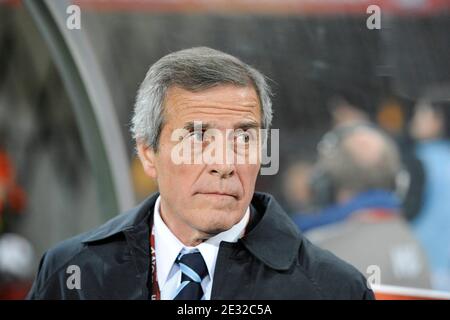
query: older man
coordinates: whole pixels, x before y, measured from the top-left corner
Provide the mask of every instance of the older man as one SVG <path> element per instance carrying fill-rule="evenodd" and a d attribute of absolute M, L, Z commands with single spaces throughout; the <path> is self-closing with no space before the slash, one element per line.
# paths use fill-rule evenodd
<path fill-rule="evenodd" d="M 273 198 L 269 194 L 255 193 L 255 184 L 260 167 L 260 145 L 266 140 L 259 133 L 260 129 L 268 129 L 271 123 L 272 111 L 269 89 L 264 77 L 261 73 L 234 57 L 209 48 L 192 48 L 167 55 L 151 66 L 138 92 L 132 128 L 139 156 L 146 174 L 157 181 L 160 194 L 154 194 L 137 207 L 94 230 L 65 241 L 46 252 L 41 262 L 37 278 L 28 297 L 36 299 L 97 299 L 101 298 L 130 299 L 370 299 L 374 296 L 362 275 L 351 266 L 308 242 Z"/>

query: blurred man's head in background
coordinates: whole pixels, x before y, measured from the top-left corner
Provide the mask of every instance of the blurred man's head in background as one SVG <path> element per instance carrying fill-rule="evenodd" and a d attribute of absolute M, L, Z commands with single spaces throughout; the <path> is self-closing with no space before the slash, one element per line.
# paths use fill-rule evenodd
<path fill-rule="evenodd" d="M 335 203 L 345 202 L 360 193 L 371 190 L 378 190 L 395 191 L 397 176 L 401 169 L 401 162 L 399 152 L 394 142 L 386 135 L 377 129 L 367 125 L 343 126 L 327 133 L 318 145 L 318 161 L 316 169 L 320 177 L 316 180 L 322 180 L 323 188 L 327 188 L 330 200 Z"/>
<path fill-rule="evenodd" d="M 423 100 L 424 101 L 419 101 L 415 107 L 414 113 L 410 125 L 410 133 L 412 138 L 418 141 L 424 141 L 438 139 L 442 138 L 445 134 L 446 128 L 446 124 L 445 113 L 442 107 L 437 103 L 432 103 L 431 101 Z"/>

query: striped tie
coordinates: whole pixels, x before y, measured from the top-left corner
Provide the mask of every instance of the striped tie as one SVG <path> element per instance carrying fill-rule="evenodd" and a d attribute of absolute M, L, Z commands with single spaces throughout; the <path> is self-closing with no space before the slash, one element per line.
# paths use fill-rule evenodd
<path fill-rule="evenodd" d="M 175 296 L 174 300 L 198 300 L 202 299 L 204 294 L 201 285 L 202 279 L 208 275 L 208 270 L 201 253 L 197 251 L 197 252 L 188 253 L 179 255 L 176 261 L 180 268 L 182 273 L 181 283 Z"/>

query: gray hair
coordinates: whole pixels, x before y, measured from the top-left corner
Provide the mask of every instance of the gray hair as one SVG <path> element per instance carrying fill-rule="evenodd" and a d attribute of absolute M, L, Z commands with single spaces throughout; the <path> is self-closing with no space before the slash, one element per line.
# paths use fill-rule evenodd
<path fill-rule="evenodd" d="M 327 133 L 319 145 L 319 167 L 329 175 L 335 189 L 346 189 L 356 193 L 366 191 L 372 189 L 382 189 L 390 191 L 396 191 L 398 174 L 401 172 L 402 168 L 399 151 L 394 141 L 381 131 L 369 125 L 360 124 L 352 126 L 339 128 Z M 350 150 L 346 145 L 346 141 L 355 136 L 363 133 L 370 134 L 373 139 L 380 139 L 381 143 L 381 147 L 377 151 L 372 161 L 362 161 L 359 159 L 365 153 L 369 151 L 366 146 L 357 150 Z"/>
<path fill-rule="evenodd" d="M 255 88 L 260 101 L 262 117 L 262 128 L 269 129 L 272 119 L 272 111 L 271 92 L 264 75 L 235 57 L 217 50 L 205 47 L 196 47 L 171 53 L 163 57 L 150 67 L 139 89 L 137 94 L 131 128 L 131 132 L 135 141 L 142 141 L 155 150 L 158 149 L 160 135 L 164 122 L 164 103 L 167 90 L 172 86 L 177 86 L 193 92 L 204 90 L 222 84 L 230 84 L 243 87 L 251 85 Z"/>

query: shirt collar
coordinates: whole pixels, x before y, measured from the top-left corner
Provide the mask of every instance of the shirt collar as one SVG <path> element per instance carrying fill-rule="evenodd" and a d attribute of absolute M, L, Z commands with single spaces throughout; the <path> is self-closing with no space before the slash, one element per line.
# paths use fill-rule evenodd
<path fill-rule="evenodd" d="M 195 247 L 187 247 L 174 235 L 161 218 L 160 211 L 160 197 L 158 197 L 154 207 L 154 234 L 155 238 L 156 266 L 158 282 L 163 287 L 179 253 L 184 249 L 187 251 L 192 251 L 196 249 L 200 252 L 207 266 L 209 274 L 212 277 L 214 273 L 219 246 L 222 241 L 231 242 L 236 242 L 243 236 L 250 217 L 250 211 L 248 207 L 241 221 L 228 230 L 220 233 Z M 157 254 L 163 252 L 165 254 Z"/>

